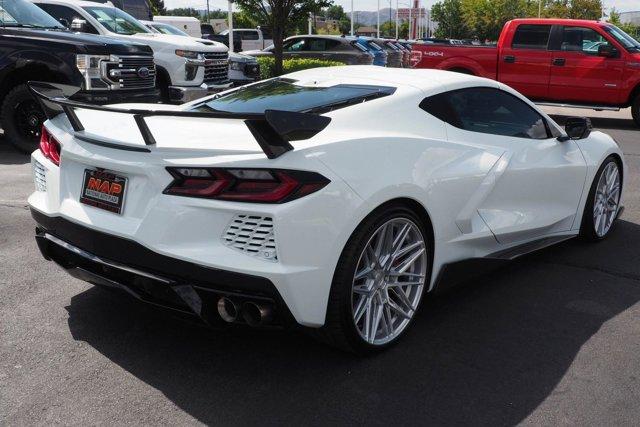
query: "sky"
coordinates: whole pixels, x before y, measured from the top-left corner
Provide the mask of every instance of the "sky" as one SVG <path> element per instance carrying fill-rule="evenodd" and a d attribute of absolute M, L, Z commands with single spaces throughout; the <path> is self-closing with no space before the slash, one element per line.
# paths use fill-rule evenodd
<path fill-rule="evenodd" d="M 633 11 L 640 10 L 640 0 L 604 0 L 606 10 L 608 10 L 614 7 L 619 11 Z M 180 7 L 192 7 L 198 9 L 206 9 L 206 0 L 165 0 L 165 5 L 168 9 Z M 353 0 L 355 10 L 372 11 L 376 11 L 378 0 Z M 220 9 L 227 10 L 227 0 L 209 0 L 211 10 Z M 351 0 L 334 0 L 334 3 L 342 5 L 347 13 L 351 8 Z M 437 0 L 421 0 L 423 6 L 427 7 L 431 7 Z M 389 7 L 389 0 L 380 0 L 380 8 Z M 407 4 L 410 0 L 399 0 L 401 8 L 403 3 Z M 396 0 L 391 0 L 394 8 L 396 4 Z"/>

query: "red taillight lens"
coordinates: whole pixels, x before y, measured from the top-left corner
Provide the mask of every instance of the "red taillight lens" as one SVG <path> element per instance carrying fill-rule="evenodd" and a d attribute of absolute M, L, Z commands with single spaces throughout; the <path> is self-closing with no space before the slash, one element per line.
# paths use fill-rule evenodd
<path fill-rule="evenodd" d="M 55 165 L 59 165 L 60 161 L 60 145 L 58 141 L 48 132 L 44 126 L 42 128 L 40 142 L 40 150 L 46 158 L 49 158 Z"/>
<path fill-rule="evenodd" d="M 174 177 L 174 181 L 165 189 L 164 194 L 258 203 L 282 203 L 305 196 L 319 190 L 331 182 L 322 175 L 312 172 L 285 170 L 201 168 L 168 168 L 169 173 Z"/>

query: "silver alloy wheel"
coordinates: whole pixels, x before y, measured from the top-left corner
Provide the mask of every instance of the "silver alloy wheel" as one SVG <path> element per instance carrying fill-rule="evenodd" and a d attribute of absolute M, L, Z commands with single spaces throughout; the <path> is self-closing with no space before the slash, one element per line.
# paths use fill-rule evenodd
<path fill-rule="evenodd" d="M 416 312 L 425 284 L 428 262 L 426 242 L 418 226 L 408 218 L 396 218 L 388 221 L 379 227 L 370 238 L 360 256 L 352 284 L 352 315 L 357 331 L 364 340 L 373 345 L 381 345 L 389 342 L 401 334 Z"/>
<path fill-rule="evenodd" d="M 612 161 L 606 165 L 600 176 L 596 190 L 593 211 L 593 215 L 594 231 L 598 237 L 602 237 L 606 235 L 617 215 L 619 206 L 620 196 L 620 175 L 618 167 L 616 163 Z"/>

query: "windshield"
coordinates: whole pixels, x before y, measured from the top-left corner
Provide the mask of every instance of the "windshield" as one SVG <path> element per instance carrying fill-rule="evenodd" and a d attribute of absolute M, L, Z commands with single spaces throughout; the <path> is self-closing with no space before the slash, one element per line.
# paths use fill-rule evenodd
<path fill-rule="evenodd" d="M 2 0 L 0 3 L 0 24 L 4 27 L 30 27 L 37 28 L 66 29 L 61 24 L 52 17 L 37 6 L 25 0 Z"/>
<path fill-rule="evenodd" d="M 151 33 L 151 31 L 133 17 L 121 10 L 116 8 L 102 7 L 99 6 L 95 7 L 92 6 L 83 8 L 93 17 L 108 30 L 114 33 L 125 35 L 130 35 L 138 33 Z"/>
<path fill-rule="evenodd" d="M 167 24 L 152 24 L 152 27 L 158 31 L 159 32 L 164 34 L 177 35 L 184 36 L 188 36 L 188 34 L 177 28 L 171 25 Z"/>
<path fill-rule="evenodd" d="M 640 42 L 635 39 L 619 28 L 613 25 L 604 26 L 604 30 L 613 37 L 629 51 L 632 52 L 640 52 Z"/>
<path fill-rule="evenodd" d="M 268 109 L 298 112 L 315 112 L 328 111 L 372 99 L 392 94 L 396 88 L 380 86 L 350 85 L 339 85 L 328 87 L 306 86 L 299 85 L 295 80 L 281 78 L 269 80 L 241 88 L 222 96 L 207 101 L 194 107 L 195 111 L 218 111 L 236 113 L 255 113 L 262 114 Z"/>

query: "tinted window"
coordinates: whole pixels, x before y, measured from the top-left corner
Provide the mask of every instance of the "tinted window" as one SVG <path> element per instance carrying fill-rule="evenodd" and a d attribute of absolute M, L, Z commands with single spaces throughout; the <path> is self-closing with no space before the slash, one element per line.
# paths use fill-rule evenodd
<path fill-rule="evenodd" d="M 325 87 L 305 86 L 299 85 L 296 81 L 288 79 L 274 79 L 244 87 L 217 98 L 211 99 L 193 108 L 199 111 L 220 111 L 238 113 L 263 113 L 267 109 L 302 112 L 313 111 L 324 111 L 343 107 L 371 99 L 392 94 L 396 89 L 382 86 L 340 85 Z"/>
<path fill-rule="evenodd" d="M 535 49 L 546 50 L 549 38 L 551 27 L 550 25 L 519 25 L 516 30 L 512 44 L 512 48 L 519 49 Z"/>
<path fill-rule="evenodd" d="M 68 7 L 59 5 L 51 4 L 36 4 L 43 10 L 58 20 L 62 20 L 66 21 L 66 25 L 69 29 L 74 19 L 79 19 L 84 20 L 84 18 L 77 12 L 75 10 Z M 98 34 L 97 30 L 91 25 L 86 25 L 85 28 L 89 33 Z"/>
<path fill-rule="evenodd" d="M 307 44 L 307 48 L 304 50 L 313 51 L 323 51 L 330 50 L 335 48 L 341 44 L 338 40 L 324 39 L 310 39 Z"/>
<path fill-rule="evenodd" d="M 22 0 L 4 0 L 0 2 L 0 24 L 4 27 L 18 26 L 22 25 L 27 26 L 32 26 L 38 28 L 58 28 L 62 30 L 63 26 L 47 13 L 28 1 Z M 12 42 L 6 41 L 10 44 Z"/>
<path fill-rule="evenodd" d="M 295 52 L 304 50 L 306 41 L 305 39 L 295 39 L 284 43 L 283 48 L 284 51 Z"/>
<path fill-rule="evenodd" d="M 474 132 L 533 139 L 545 139 L 550 137 L 544 118 L 537 112 L 523 101 L 508 93 L 498 89 L 488 88 L 471 88 L 447 92 L 427 98 L 419 105 L 427 112 L 455 127 Z"/>
<path fill-rule="evenodd" d="M 244 40 L 258 40 L 259 38 L 257 31 L 239 31 L 241 39 Z"/>
<path fill-rule="evenodd" d="M 204 34 L 215 34 L 213 27 L 209 24 L 201 24 L 201 32 Z"/>
<path fill-rule="evenodd" d="M 583 27 L 564 27 L 561 48 L 562 51 L 577 51 L 592 55 L 597 55 L 599 46 L 601 45 L 608 44 L 607 40 L 597 32 L 592 29 Z"/>

